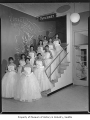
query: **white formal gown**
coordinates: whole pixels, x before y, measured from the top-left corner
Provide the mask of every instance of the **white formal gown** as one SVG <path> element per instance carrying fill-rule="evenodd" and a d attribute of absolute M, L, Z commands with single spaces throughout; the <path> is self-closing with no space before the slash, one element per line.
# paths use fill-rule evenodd
<path fill-rule="evenodd" d="M 43 47 L 45 47 L 48 43 L 47 39 L 46 41 L 45 39 L 43 42 Z"/>
<path fill-rule="evenodd" d="M 53 61 L 51 65 L 51 71 L 52 75 L 51 76 L 51 80 L 57 80 L 60 76 L 59 72 L 58 74 L 57 63 L 57 59 L 55 59 L 56 55 L 56 51 L 54 49 L 53 44 L 49 44 L 49 49 L 51 52 L 53 57 L 52 61 Z"/>
<path fill-rule="evenodd" d="M 2 97 L 7 98 L 13 98 L 14 97 L 15 83 L 17 79 L 17 73 L 15 71 L 15 66 L 13 65 L 9 65 L 8 68 L 8 72 L 6 73 L 5 74 L 2 79 Z"/>
<path fill-rule="evenodd" d="M 43 56 L 44 56 L 45 50 L 44 51 L 43 46 L 39 46 L 37 52 L 37 53 L 41 53 L 42 55 Z"/>
<path fill-rule="evenodd" d="M 21 73 L 22 69 L 22 67 L 27 63 L 23 60 L 20 60 L 19 63 L 20 64 L 18 68 L 18 74 L 21 75 L 22 71 Z"/>
<path fill-rule="evenodd" d="M 41 60 L 37 60 L 36 63 L 36 70 L 35 68 L 34 73 L 38 80 L 39 84 L 41 88 L 41 91 L 45 91 L 52 88 L 53 87 L 52 83 L 51 83 L 46 75 L 45 70 L 45 69 Z"/>
<path fill-rule="evenodd" d="M 35 58 L 35 53 L 33 52 L 29 52 L 29 56 L 31 57 L 30 62 L 30 63 L 33 67 L 34 64 Z"/>
<path fill-rule="evenodd" d="M 58 55 L 61 52 L 61 54 L 57 57 L 57 64 L 59 66 L 60 61 L 62 61 L 61 63 L 65 63 L 69 61 L 67 60 L 67 56 L 65 57 L 66 53 L 65 50 L 63 50 L 63 48 L 60 46 L 59 41 L 57 40 L 52 43 L 55 45 L 55 48 L 56 48 L 56 53 Z M 64 60 L 62 61 L 62 59 Z M 59 69 L 61 68 L 58 69 L 60 71 Z M 62 51 L 62 52 L 61 51 Z M 64 57 L 65 57 L 65 58 Z M 63 58 L 64 58 L 64 59 Z"/>
<path fill-rule="evenodd" d="M 41 98 L 41 88 L 40 87 L 37 79 L 33 72 L 31 72 L 31 68 L 26 66 L 25 68 L 24 66 L 24 71 L 21 76 L 19 80 L 17 81 L 17 85 L 16 90 L 14 94 L 14 99 L 17 99 L 21 101 L 25 101 L 32 102 L 33 100 L 37 100 Z"/>
<path fill-rule="evenodd" d="M 49 65 L 50 65 L 50 64 L 52 62 L 53 59 L 50 58 L 51 56 L 49 52 L 45 52 L 45 54 L 44 54 L 44 63 L 45 63 L 45 69 L 47 68 L 46 72 L 49 78 L 51 73 L 51 67 Z M 49 67 L 48 66 L 49 66 Z"/>

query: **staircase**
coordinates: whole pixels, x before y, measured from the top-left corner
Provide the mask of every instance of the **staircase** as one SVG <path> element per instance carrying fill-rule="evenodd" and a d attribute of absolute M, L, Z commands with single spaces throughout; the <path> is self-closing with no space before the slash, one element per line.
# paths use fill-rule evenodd
<path fill-rule="evenodd" d="M 42 92 L 42 96 L 48 96 L 53 93 L 53 92 L 57 90 L 57 87 L 59 89 L 63 87 L 65 87 L 65 85 L 61 82 L 67 79 L 65 78 L 68 74 L 68 72 L 70 68 L 69 69 L 69 65 L 70 61 L 69 63 L 68 61 L 63 63 L 63 60 L 67 57 L 68 53 L 66 53 L 66 54 L 62 60 L 61 60 L 59 64 L 60 72 L 59 70 L 60 75 L 61 76 L 57 79 L 50 82 L 52 83 L 54 87 L 53 88 L 46 91 Z M 58 54 L 55 59 L 56 61 L 58 55 L 59 57 L 61 53 L 60 51 L 59 56 Z M 61 86 L 57 86 L 60 85 L 60 81 L 62 85 Z M 49 65 L 50 66 L 54 61 Z M 57 69 L 58 65 L 57 67 L 54 69 Z M 53 73 L 52 71 L 51 76 Z M 47 73 L 46 72 L 46 74 L 47 74 Z M 67 83 L 67 85 L 68 85 L 68 84 Z"/>

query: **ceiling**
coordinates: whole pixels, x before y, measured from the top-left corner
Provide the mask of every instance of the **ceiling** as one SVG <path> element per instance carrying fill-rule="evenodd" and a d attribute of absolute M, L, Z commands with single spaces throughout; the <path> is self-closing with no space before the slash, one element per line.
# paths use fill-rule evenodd
<path fill-rule="evenodd" d="M 76 12 L 80 13 L 81 12 L 89 11 L 89 3 L 0 3 L 1 4 L 17 10 L 22 12 L 26 13 L 35 17 L 37 17 L 41 15 L 48 14 L 53 12 L 57 14 L 57 17 L 60 16 L 66 15 L 67 13 L 71 13 L 75 11 Z M 74 6 L 75 4 L 75 8 L 74 10 Z"/>
<path fill-rule="evenodd" d="M 65 15 L 68 13 L 70 13 L 70 14 L 74 12 L 78 12 L 79 13 L 87 11 L 90 11 L 89 3 L 0 3 L 1 4 L 5 6 L 8 6 L 9 7 L 17 10 L 30 15 L 36 17 L 37 17 L 41 15 L 49 14 L 50 13 L 54 13 L 52 12 L 56 13 L 57 17 Z M 84 35 L 88 36 L 88 31 L 81 31 L 83 32 L 78 32 Z"/>

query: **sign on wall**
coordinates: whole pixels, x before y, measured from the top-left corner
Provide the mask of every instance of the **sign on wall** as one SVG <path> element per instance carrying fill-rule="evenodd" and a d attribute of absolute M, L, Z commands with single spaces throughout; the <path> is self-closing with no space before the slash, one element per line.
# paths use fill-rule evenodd
<path fill-rule="evenodd" d="M 41 21 L 45 21 L 51 19 L 56 18 L 56 13 L 53 13 L 51 14 L 38 17 L 38 20 Z"/>

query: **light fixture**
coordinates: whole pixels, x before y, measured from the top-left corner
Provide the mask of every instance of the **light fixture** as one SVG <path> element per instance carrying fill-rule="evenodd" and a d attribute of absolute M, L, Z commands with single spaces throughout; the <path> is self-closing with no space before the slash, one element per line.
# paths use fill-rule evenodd
<path fill-rule="evenodd" d="M 80 20 L 80 15 L 79 14 L 75 12 L 75 2 L 74 5 L 74 13 L 71 14 L 70 18 L 71 22 L 76 23 Z"/>

